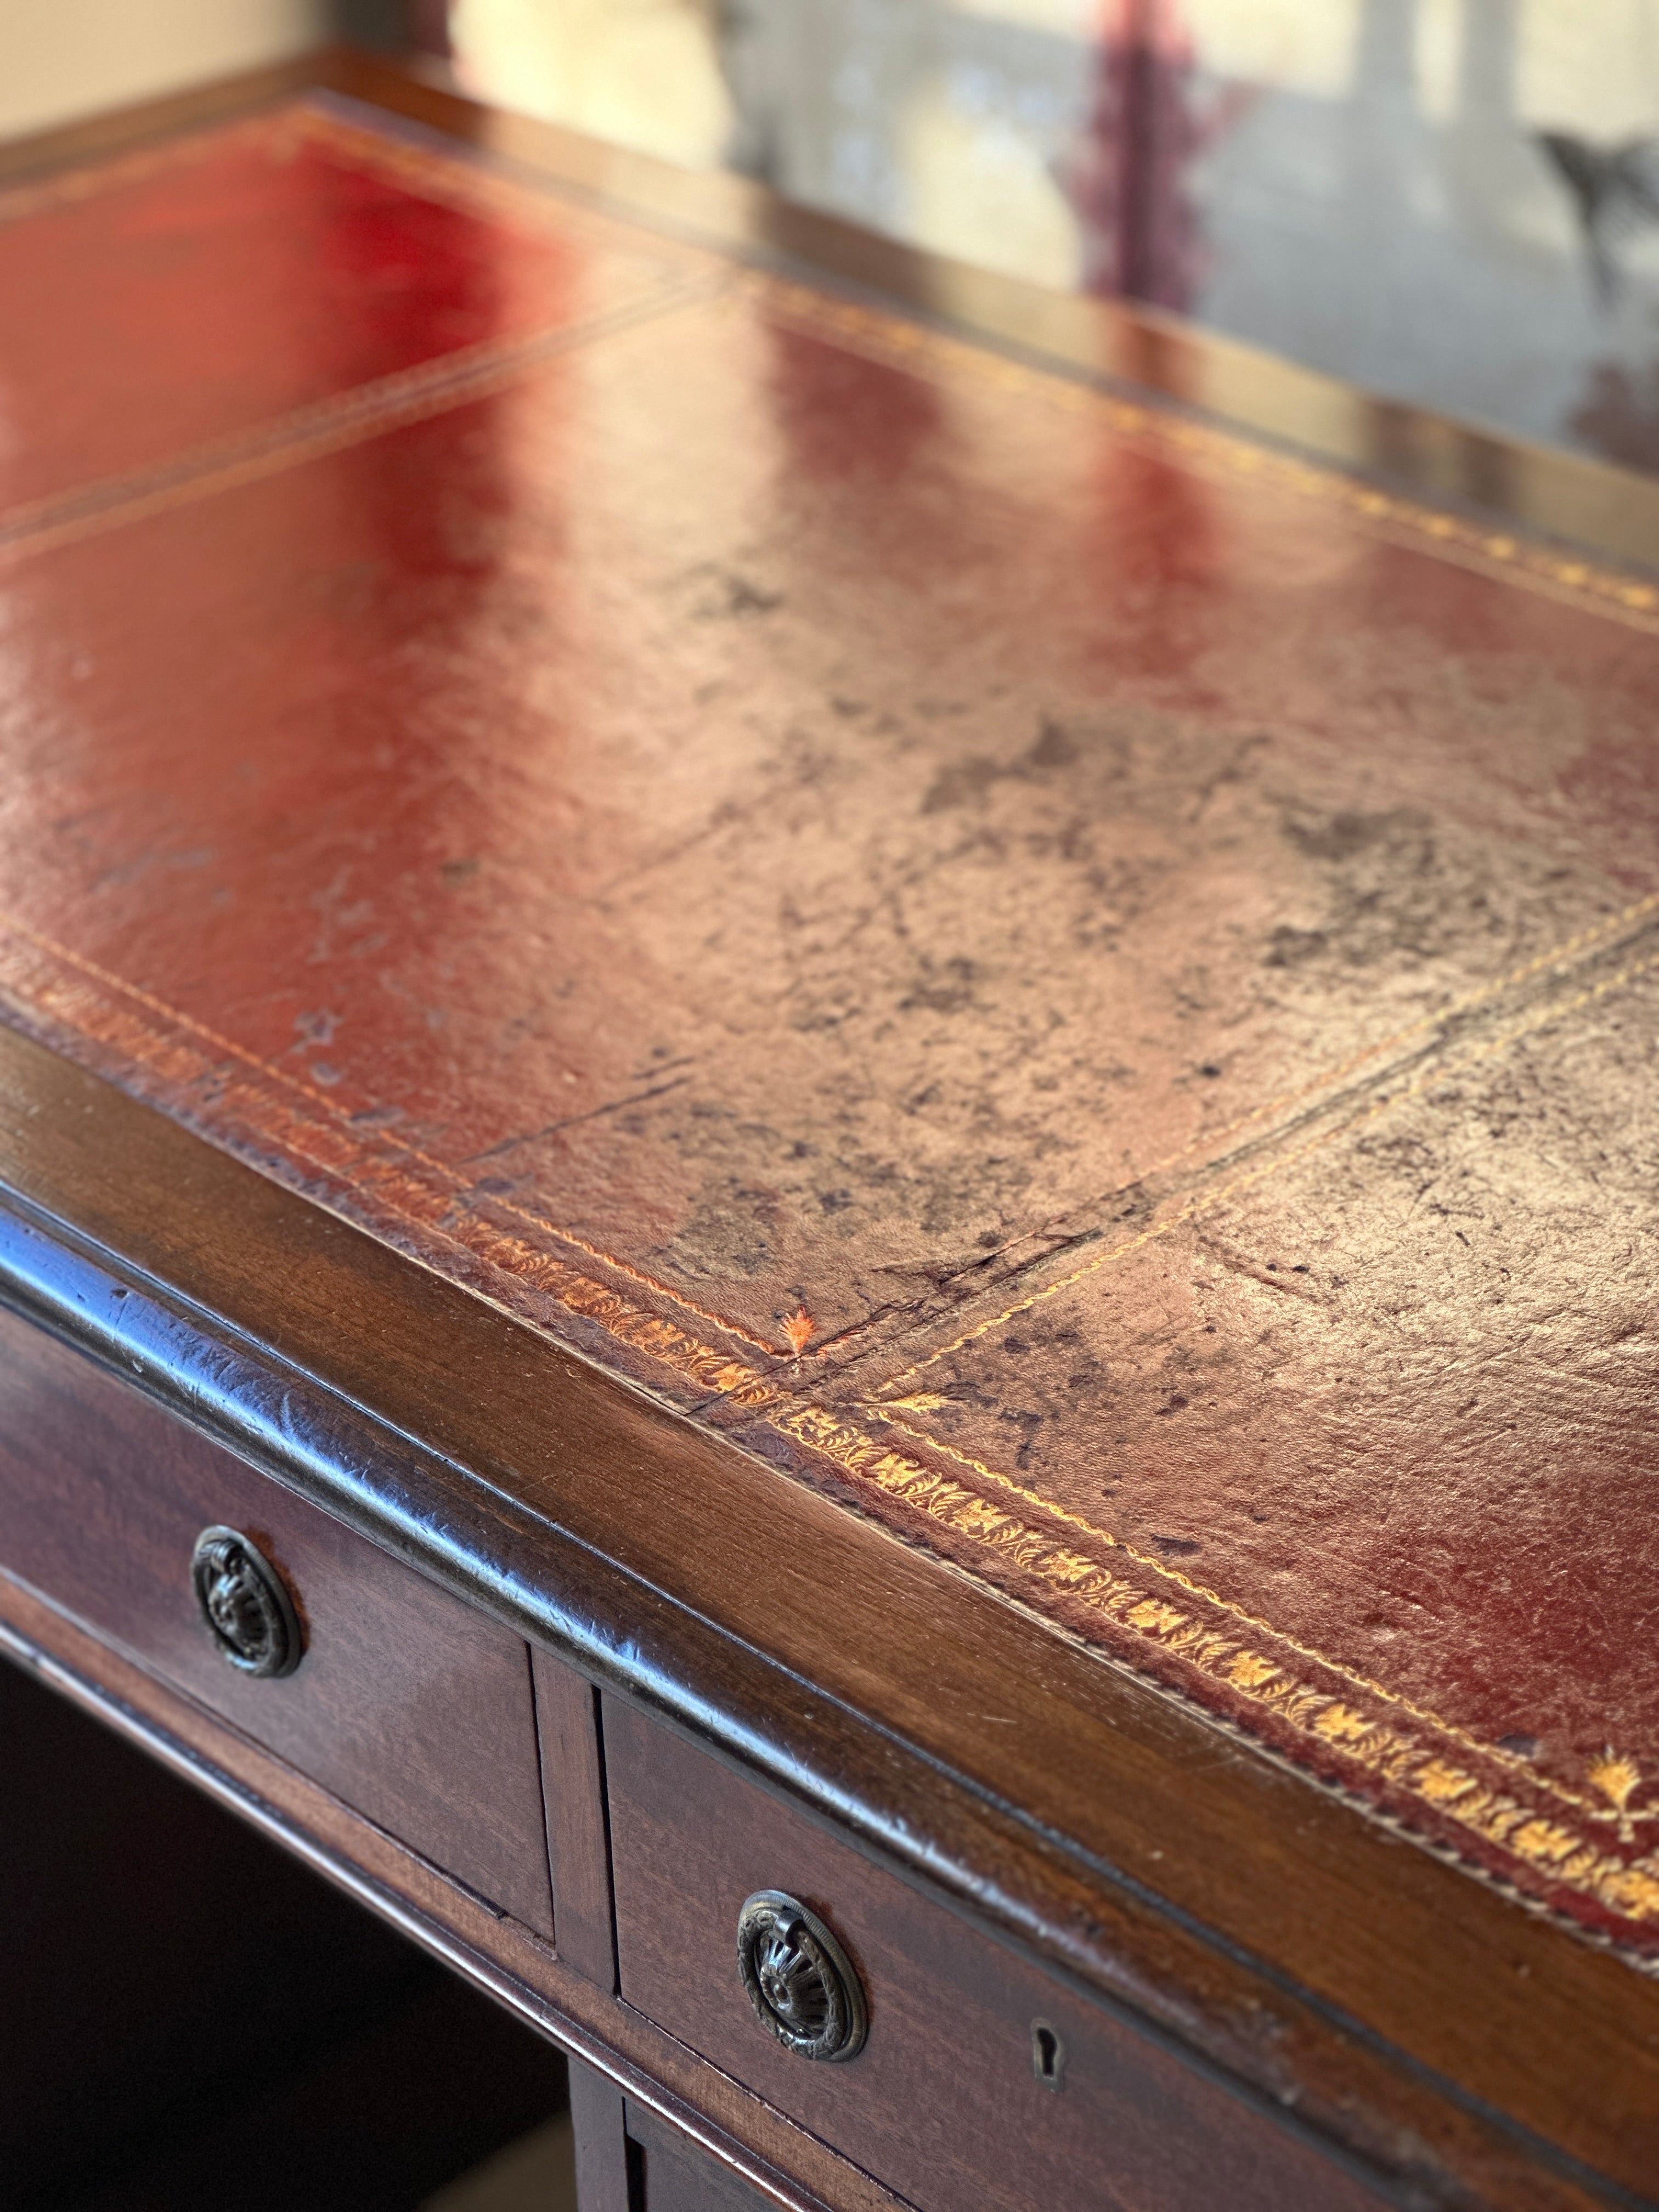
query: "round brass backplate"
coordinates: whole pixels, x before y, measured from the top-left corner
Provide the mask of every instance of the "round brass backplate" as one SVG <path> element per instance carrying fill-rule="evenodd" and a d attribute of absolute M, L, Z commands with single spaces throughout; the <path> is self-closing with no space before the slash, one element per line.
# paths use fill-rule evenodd
<path fill-rule="evenodd" d="M 291 1596 L 280 1574 L 248 1537 L 235 1529 L 216 1525 L 206 1528 L 197 1540 L 191 1560 L 191 1579 L 200 1611 L 223 1657 L 243 1674 L 266 1679 L 292 1674 L 303 1653 L 303 1633 Z"/>
<path fill-rule="evenodd" d="M 752 1894 L 741 1907 L 738 1926 L 738 1959 L 744 1986 L 757 2018 L 786 2047 L 811 2060 L 849 2061 L 862 2049 L 868 2028 L 865 1996 L 856 1972 L 831 1932 L 811 1911 L 785 1893 L 768 1890 Z"/>

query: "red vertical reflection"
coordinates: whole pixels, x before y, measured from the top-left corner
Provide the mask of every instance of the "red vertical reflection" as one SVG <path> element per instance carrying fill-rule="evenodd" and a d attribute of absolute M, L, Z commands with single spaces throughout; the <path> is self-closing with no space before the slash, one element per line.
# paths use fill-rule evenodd
<path fill-rule="evenodd" d="M 768 331 L 771 350 L 769 385 L 773 413 L 792 474 L 812 480 L 862 476 L 894 483 L 907 473 L 940 428 L 941 401 L 934 388 L 921 378 L 872 364 L 858 355 L 778 325 Z"/>
<path fill-rule="evenodd" d="M 408 46 L 416 52 L 448 60 L 453 55 L 449 0 L 403 0 Z"/>
<path fill-rule="evenodd" d="M 1188 678 L 1212 636 L 1214 616 L 1226 592 L 1229 542 L 1216 490 L 1202 479 L 1109 437 L 1101 437 L 1088 472 L 1086 511 L 1079 519 L 1075 545 L 1076 572 L 1086 580 L 1093 613 L 1091 655 L 1097 676 L 1108 665 L 1114 673 L 1164 681 Z"/>
<path fill-rule="evenodd" d="M 1186 189 L 1186 169 L 1207 136 L 1193 105 L 1194 46 L 1177 0 L 1106 0 L 1091 115 L 1068 174 L 1066 188 L 1083 233 L 1084 289 L 1097 295 L 1123 295 L 1182 312 L 1190 306 L 1199 273 L 1200 242 L 1196 215 Z"/>

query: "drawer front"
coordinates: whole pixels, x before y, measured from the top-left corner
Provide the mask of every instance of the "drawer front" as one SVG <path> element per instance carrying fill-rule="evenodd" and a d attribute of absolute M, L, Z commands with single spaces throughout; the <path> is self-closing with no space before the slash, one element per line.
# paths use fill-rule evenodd
<path fill-rule="evenodd" d="M 0 1563 L 522 1923 L 550 1934 L 551 1910 L 528 1652 L 523 1643 L 16 1316 L 0 1311 Z M 191 1582 L 191 1558 L 199 1534 L 215 1523 L 241 1532 L 272 1563 L 292 1596 L 305 1643 L 298 1668 L 282 1679 L 251 1678 L 231 1665 L 204 1620 Z"/>
<path fill-rule="evenodd" d="M 927 2212 L 1379 2212 L 1385 2200 L 1338 2164 L 1154 2042 L 1095 2007 L 670 1732 L 607 1698 L 605 1733 L 622 1993 L 631 2003 Z M 739 1912 L 748 1897 L 767 1890 L 787 1893 L 828 1926 L 863 1984 L 868 2036 L 859 2056 L 842 2063 L 806 2059 L 785 2048 L 757 2021 L 739 1978 L 735 1952 Z M 1037 2062 L 1046 2063 L 1057 2087 L 1037 2078 Z"/>

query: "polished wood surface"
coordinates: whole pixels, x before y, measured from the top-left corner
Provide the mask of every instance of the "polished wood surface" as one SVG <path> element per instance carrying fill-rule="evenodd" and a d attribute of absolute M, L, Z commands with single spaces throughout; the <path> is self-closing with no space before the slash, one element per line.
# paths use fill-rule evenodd
<path fill-rule="evenodd" d="M 438 1589 L 15 1316 L 0 1317 L 0 1565 L 138 1656 L 169 1680 L 532 1928 L 552 1933 L 527 1651 L 520 1639 Z M 197 1536 L 208 1525 L 228 1525 L 250 1537 L 288 1582 L 304 1626 L 306 1653 L 293 1676 L 267 1681 L 240 1674 L 224 1657 L 200 1616 L 189 1569 Z"/>
<path fill-rule="evenodd" d="M 817 2136 L 836 2142 L 923 2211 L 973 2203 L 1001 2212 L 1040 2203 L 1048 2212 L 1208 2212 L 1224 2201 L 1231 2212 L 1376 2212 L 1384 2200 L 1350 2172 L 1137 2033 L 870 1867 L 858 1855 L 646 1718 L 608 1702 L 605 1735 L 623 1996 Z M 730 1964 L 740 1908 L 747 1896 L 771 1888 L 797 1898 L 829 1925 L 862 1982 L 869 2010 L 868 2043 L 849 2063 L 812 2064 L 780 2045 L 755 2018 Z M 1058 2091 L 1035 2078 L 1031 2039 L 1038 2020 L 1057 2032 L 1065 2055 Z"/>
<path fill-rule="evenodd" d="M 631 2185 L 623 2094 L 609 2078 L 578 2063 L 572 2065 L 570 2091 L 577 2145 L 577 2185 L 580 2212 L 646 2212 L 646 2208 L 634 2202 L 637 2191 Z"/>
<path fill-rule="evenodd" d="M 798 2212 L 904 2212 L 901 2200 L 836 2153 L 787 2123 L 766 2104 L 559 1960 L 552 1947 L 323 1790 L 0 1573 L 0 1651 L 36 1673 L 44 1682 L 286 1849 L 641 2104 L 658 2112 L 698 2150 L 750 2176 L 772 2199 Z"/>
<path fill-rule="evenodd" d="M 560 1957 L 609 1993 L 617 1988 L 610 1838 L 599 1729 L 598 1692 L 587 1679 L 544 1649 L 532 1653 L 553 1892 L 557 1900 L 557 1942 Z"/>
<path fill-rule="evenodd" d="M 662 2124 L 654 2114 L 630 2101 L 626 2105 L 625 2119 L 628 2142 L 634 2151 L 639 2204 L 629 2212 L 760 2212 L 766 2200 L 748 2181 L 696 2155 L 683 2136 Z"/>
<path fill-rule="evenodd" d="M 323 1210 L 365 1211 L 350 1163 L 313 1161 L 298 1198 L 33 1045 L 0 1039 L 0 1165 L 12 1197 L 0 1228 L 3 1295 L 24 1314 L 546 1656 L 696 1740 L 767 1793 L 768 1816 L 809 1821 L 825 1851 L 857 1849 L 909 1914 L 959 1913 L 1009 1945 L 1007 1973 L 1042 1977 L 1120 2034 L 1119 2005 L 1193 2069 L 1180 2094 L 1215 2090 L 1249 2131 L 1294 2108 L 1284 2154 L 1358 2160 L 1396 2201 L 1534 2207 L 1650 2201 L 1659 2155 L 1659 2015 L 1651 1984 L 1218 1732 L 1149 1681 L 1138 1682 L 762 1462 L 777 1449 L 761 1426 L 705 1433 L 636 1386 L 708 1411 L 645 1366 L 599 1372 L 599 1336 L 559 1344 L 532 1330 L 511 1279 L 461 1265 L 447 1283 Z M 189 1739 L 186 1764 L 394 1911 L 704 2143 L 793 2203 L 876 2203 L 884 2191 L 702 2059 L 690 2019 L 672 2036 L 610 1988 L 601 1836 L 580 1814 L 607 1763 L 589 1689 L 543 1672 L 537 1697 L 555 1870 L 585 1902 L 560 1956 L 484 1911 L 258 1749 L 232 1744 L 17 1589 L 1 1607 L 21 1650 L 74 1654 L 76 1691 L 116 1717 L 110 1684 L 152 1747 Z M 647 204 L 662 173 L 503 124 L 496 138 L 588 188 L 628 180 Z M 487 140 L 495 128 L 441 93 L 343 62 L 312 75 Z M 68 1048 L 104 987 L 13 975 L 14 1005 Z M 714 223 L 763 252 L 764 201 L 714 180 L 684 185 L 673 222 Z M 149 1094 L 216 1127 L 228 1093 L 201 1084 L 182 1037 L 149 1065 Z M 181 899 L 150 910 L 146 990 L 191 934 Z M 1008 774 L 979 780 L 1019 798 L 1066 763 L 1042 732 Z M 155 119 L 30 149 L 19 171 L 141 137 Z M 105 696 L 155 704 L 143 685 L 122 687 L 118 625 L 95 665 Z M 765 218 L 836 267 L 845 240 L 771 210 Z M 284 1169 L 284 1142 L 244 1121 L 234 1139 L 264 1167 Z M 1556 486 L 1558 524 L 1582 477 L 1528 462 L 1517 480 Z M 221 113 L 295 88 L 293 74 L 224 95 Z M 285 1810 L 261 1816 L 225 1772 L 254 1775 Z M 214 112 L 199 102 L 170 110 L 166 126 Z M 666 258 L 686 268 L 703 249 L 675 242 Z M 1612 972 L 1584 970 L 1595 1005 Z M 871 246 L 863 274 L 897 270 Z M 514 1784 L 535 1792 L 534 1752 Z M 951 1405 L 978 1403 L 964 1374 Z"/>

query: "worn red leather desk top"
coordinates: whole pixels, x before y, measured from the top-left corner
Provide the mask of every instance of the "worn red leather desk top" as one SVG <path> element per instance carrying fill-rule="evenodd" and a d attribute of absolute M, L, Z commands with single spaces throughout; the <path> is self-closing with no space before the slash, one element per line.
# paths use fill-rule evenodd
<path fill-rule="evenodd" d="M 317 101 L 65 177 L 0 200 L 0 850 L 9 1018 L 461 1280 L 1428 1839 L 1631 1947 L 1659 1945 L 1659 1668 L 1655 1666 L 1655 1176 L 1659 1164 L 1659 592 L 1565 554 L 1418 508 L 1219 431 L 650 233 Z"/>

